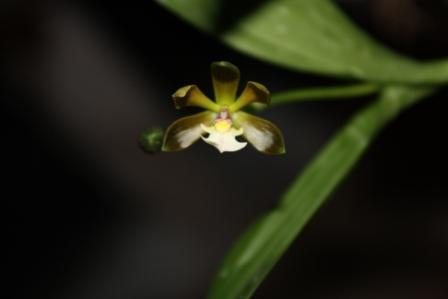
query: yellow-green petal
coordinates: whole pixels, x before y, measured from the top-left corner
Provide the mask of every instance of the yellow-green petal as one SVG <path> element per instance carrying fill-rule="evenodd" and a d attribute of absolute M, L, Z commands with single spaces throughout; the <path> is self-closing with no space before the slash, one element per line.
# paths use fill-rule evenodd
<path fill-rule="evenodd" d="M 193 115 L 181 118 L 177 120 L 168 127 L 165 134 L 163 143 L 162 150 L 168 152 L 174 151 L 178 151 L 184 149 L 188 147 L 198 140 L 204 132 L 201 126 L 201 124 L 208 126 L 212 123 L 216 115 L 212 112 L 208 111 L 204 111 Z"/>
<path fill-rule="evenodd" d="M 176 108 L 179 109 L 186 106 L 193 106 L 198 107 L 217 112 L 220 108 L 216 103 L 212 101 L 206 96 L 203 93 L 196 85 L 189 85 L 178 89 L 172 96 L 174 103 Z"/>
<path fill-rule="evenodd" d="M 236 125 L 243 129 L 243 134 L 247 141 L 259 151 L 266 154 L 282 154 L 286 152 L 285 149 L 284 140 L 281 131 L 272 123 L 266 120 L 241 111 L 239 111 L 233 114 L 233 119 Z"/>
<path fill-rule="evenodd" d="M 249 81 L 241 94 L 237 100 L 233 104 L 229 106 L 229 112 L 233 112 L 237 111 L 250 104 L 254 103 L 258 103 L 266 105 L 269 105 L 270 101 L 270 93 L 268 89 L 263 85 L 257 82 Z"/>
<path fill-rule="evenodd" d="M 228 62 L 224 61 L 214 62 L 211 65 L 211 72 L 215 97 L 217 104 L 223 106 L 227 106 L 231 104 L 235 101 L 236 97 L 237 90 L 240 78 L 240 73 L 238 68 L 234 65 Z"/>

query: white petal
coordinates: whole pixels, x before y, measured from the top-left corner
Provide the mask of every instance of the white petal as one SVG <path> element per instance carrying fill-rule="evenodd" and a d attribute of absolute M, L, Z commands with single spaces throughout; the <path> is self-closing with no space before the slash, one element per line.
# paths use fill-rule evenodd
<path fill-rule="evenodd" d="M 245 139 L 255 147 L 259 151 L 266 154 L 281 154 L 285 153 L 284 140 L 280 130 L 272 123 L 266 120 L 241 111 L 232 114 L 234 123 L 243 129 Z"/>
<path fill-rule="evenodd" d="M 244 124 L 242 126 L 244 129 L 245 134 L 247 139 L 251 141 L 256 147 L 259 151 L 263 151 L 272 146 L 274 142 L 274 137 L 272 133 L 268 130 L 264 128 L 260 128 L 253 126 Z"/>
<path fill-rule="evenodd" d="M 168 152 L 178 151 L 186 148 L 192 144 L 201 137 L 202 134 L 204 133 L 201 127 L 201 124 L 211 124 L 216 116 L 213 112 L 205 111 L 192 115 L 181 118 L 172 123 L 167 129 L 165 133 L 162 150 Z"/>
<path fill-rule="evenodd" d="M 186 130 L 180 132 L 176 134 L 176 138 L 177 138 L 179 143 L 182 148 L 185 148 L 191 145 L 194 141 L 198 139 L 198 135 L 199 136 L 203 133 L 201 126 L 197 125 Z"/>
<path fill-rule="evenodd" d="M 209 133 L 209 137 L 200 136 L 204 141 L 212 145 L 218 149 L 221 153 L 226 152 L 232 152 L 240 150 L 246 146 L 248 142 L 240 142 L 235 138 L 243 134 L 243 129 L 238 129 L 232 128 L 225 132 L 221 132 L 217 131 L 214 127 L 209 127 L 202 124 L 201 123 L 201 127 L 205 132 Z"/>

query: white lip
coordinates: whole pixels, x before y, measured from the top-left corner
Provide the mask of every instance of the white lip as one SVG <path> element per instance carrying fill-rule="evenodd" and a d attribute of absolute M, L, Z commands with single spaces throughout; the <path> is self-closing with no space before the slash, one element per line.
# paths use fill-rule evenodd
<path fill-rule="evenodd" d="M 220 153 L 227 152 L 234 152 L 243 149 L 247 144 L 247 142 L 241 142 L 237 140 L 236 141 L 236 137 L 243 134 L 243 128 L 237 129 L 232 127 L 228 130 L 224 132 L 220 132 L 216 130 L 213 126 L 207 126 L 201 124 L 202 129 L 210 135 L 206 137 L 201 136 L 202 139 L 209 144 L 217 148 Z"/>

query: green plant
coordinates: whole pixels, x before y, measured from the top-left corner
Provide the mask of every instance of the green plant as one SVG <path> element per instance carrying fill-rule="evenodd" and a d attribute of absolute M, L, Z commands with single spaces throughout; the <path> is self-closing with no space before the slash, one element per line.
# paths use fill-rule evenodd
<path fill-rule="evenodd" d="M 159 0 L 161 4 L 200 29 L 218 38 L 231 47 L 261 60 L 298 72 L 309 72 L 330 76 L 359 80 L 359 84 L 342 87 L 326 87 L 280 92 L 272 96 L 272 105 L 296 103 L 305 100 L 341 99 L 376 93 L 378 98 L 356 113 L 351 118 L 315 157 L 294 181 L 281 199 L 278 206 L 255 222 L 241 237 L 229 252 L 209 292 L 209 299 L 229 298 L 249 298 L 317 210 L 327 199 L 360 158 L 380 130 L 405 109 L 427 97 L 441 85 L 448 82 L 448 59 L 428 62 L 421 62 L 399 55 L 373 40 L 353 23 L 329 0 L 278 0 L 264 1 L 249 12 L 223 22 L 226 18 L 220 14 L 223 6 L 231 4 L 244 5 L 245 1 L 195 0 Z M 254 106 L 254 110 L 265 108 Z"/>

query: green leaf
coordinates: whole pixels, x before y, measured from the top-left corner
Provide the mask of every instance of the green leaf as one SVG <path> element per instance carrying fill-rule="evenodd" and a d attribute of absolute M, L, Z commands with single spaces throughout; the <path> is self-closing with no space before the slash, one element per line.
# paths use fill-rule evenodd
<path fill-rule="evenodd" d="M 388 83 L 408 83 L 413 84 L 448 82 L 448 59 L 433 62 L 421 63 L 397 54 L 376 42 L 355 25 L 329 0 L 270 0 L 257 2 L 245 0 L 236 1 L 228 0 L 159 0 L 160 3 L 202 30 L 215 35 L 231 47 L 258 58 L 293 70 L 306 71 L 343 77 L 352 77 L 364 80 Z"/>
<path fill-rule="evenodd" d="M 356 114 L 331 140 L 293 183 L 283 197 L 277 207 L 262 217 L 243 234 L 226 257 L 209 293 L 208 299 L 237 299 L 249 298 L 282 255 L 301 231 L 312 216 L 325 201 L 349 172 L 380 130 L 401 111 L 429 94 L 432 90 L 423 88 L 397 87 L 386 87 L 377 100 Z"/>

